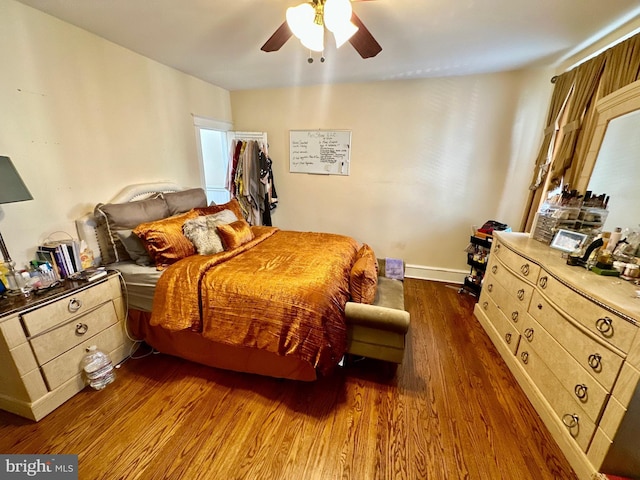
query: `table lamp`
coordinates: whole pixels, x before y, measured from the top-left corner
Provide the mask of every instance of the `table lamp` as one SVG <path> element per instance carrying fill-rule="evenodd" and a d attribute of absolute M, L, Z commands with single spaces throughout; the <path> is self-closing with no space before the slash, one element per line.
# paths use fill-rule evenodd
<path fill-rule="evenodd" d="M 0 156 L 0 204 L 19 202 L 33 199 L 29 191 L 9 157 L 4 156 Z M 0 251 L 9 270 L 9 276 L 14 275 L 13 266 L 13 262 L 10 255 L 1 233 L 0 234 Z"/>

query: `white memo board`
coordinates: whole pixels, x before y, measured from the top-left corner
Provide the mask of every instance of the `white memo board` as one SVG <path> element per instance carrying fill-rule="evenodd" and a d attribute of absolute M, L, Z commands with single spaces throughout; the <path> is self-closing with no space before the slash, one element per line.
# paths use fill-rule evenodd
<path fill-rule="evenodd" d="M 341 130 L 290 130 L 290 172 L 295 173 L 349 175 L 350 167 L 351 131 Z"/>

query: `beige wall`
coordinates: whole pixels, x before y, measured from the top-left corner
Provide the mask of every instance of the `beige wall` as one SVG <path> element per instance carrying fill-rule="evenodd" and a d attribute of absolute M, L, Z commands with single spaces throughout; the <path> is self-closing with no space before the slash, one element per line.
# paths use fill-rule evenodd
<path fill-rule="evenodd" d="M 518 227 L 552 87 L 548 70 L 435 79 L 231 92 L 234 127 L 239 130 L 267 130 L 280 204 L 274 214 L 274 224 L 286 229 L 328 231 L 350 235 L 371 245 L 379 257 L 402 257 L 408 264 L 408 275 L 424 278 L 461 279 L 460 272 L 467 272 L 465 252 L 471 227 L 493 218 Z M 346 129 L 352 131 L 351 173 L 349 177 L 289 174 L 289 129 Z"/>
<path fill-rule="evenodd" d="M 19 265 L 31 259 L 37 244 L 59 229 L 75 235 L 73 220 L 129 183 L 170 179 L 188 187 L 200 184 L 192 114 L 230 122 L 240 129 L 268 131 L 280 202 L 273 221 L 282 228 L 340 232 L 371 244 L 379 256 L 403 257 L 410 265 L 410 274 L 426 278 L 445 278 L 466 271 L 464 250 L 471 226 L 492 218 L 518 225 L 551 88 L 548 72 L 538 71 L 437 79 L 252 91 L 229 92 L 159 64 L 14 1 L 0 0 L 0 56 L 3 60 L 3 73 L 0 77 L 0 155 L 11 156 L 36 200 L 0 207 L 0 230 Z M 353 151 L 350 177 L 317 176 L 288 173 L 288 133 L 290 129 L 351 129 Z"/>
<path fill-rule="evenodd" d="M 0 0 L 0 58 L 3 64 L 0 79 L 0 154 L 10 156 L 34 197 L 34 201 L 0 206 L 0 229 L 14 259 L 21 265 L 32 258 L 37 244 L 53 232 L 60 230 L 76 235 L 73 220 L 91 209 L 97 202 L 107 200 L 126 184 L 156 180 L 173 180 L 185 186 L 200 186 L 200 178 L 192 114 L 231 122 L 230 98 L 228 92 L 162 65 L 12 0 Z"/>

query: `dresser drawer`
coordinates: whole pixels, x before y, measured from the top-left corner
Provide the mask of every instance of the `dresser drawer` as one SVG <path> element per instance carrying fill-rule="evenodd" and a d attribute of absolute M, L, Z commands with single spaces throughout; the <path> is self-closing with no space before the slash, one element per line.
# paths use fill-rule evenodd
<path fill-rule="evenodd" d="M 54 390 L 70 379 L 74 376 L 82 372 L 81 362 L 86 352 L 86 348 L 92 345 L 96 345 L 100 350 L 107 353 L 114 350 L 124 343 L 124 337 L 122 325 L 118 322 L 110 327 L 91 338 L 87 339 L 70 350 L 48 362 L 41 368 L 49 388 L 49 390 Z M 120 359 L 110 358 L 114 364 Z"/>
<path fill-rule="evenodd" d="M 567 432 L 579 446 L 585 453 L 595 431 L 596 426 L 573 396 L 564 388 L 562 384 L 542 360 L 533 348 L 523 340 L 520 343 L 516 358 L 550 406 L 560 422 L 564 423 L 564 428 Z"/>
<path fill-rule="evenodd" d="M 111 300 L 85 315 L 76 317 L 70 321 L 48 332 L 30 339 L 33 351 L 39 364 L 42 365 L 54 358 L 88 339 L 117 322 L 118 318 L 114 304 Z"/>
<path fill-rule="evenodd" d="M 520 330 L 519 326 L 520 322 L 520 316 L 524 314 L 528 309 L 522 304 L 522 302 L 511 296 L 503 286 L 490 274 L 485 278 L 483 292 L 486 292 L 492 299 L 503 314 L 506 317 L 512 322 L 516 329 Z"/>
<path fill-rule="evenodd" d="M 587 334 L 557 311 L 537 290 L 533 295 L 529 310 L 530 315 L 537 320 L 540 325 L 564 347 L 580 365 L 610 393 L 624 359 L 608 347 L 605 342 L 599 341 Z"/>
<path fill-rule="evenodd" d="M 508 301 L 504 300 L 500 306 L 506 312 L 510 310 L 527 311 L 534 287 L 524 281 L 519 277 L 513 274 L 508 270 L 499 262 L 494 262 L 483 283 L 483 288 L 492 289 L 496 287 L 491 284 L 499 283 L 514 301 Z"/>
<path fill-rule="evenodd" d="M 111 279 L 99 284 L 91 285 L 91 287 L 77 292 L 48 305 L 42 307 L 38 309 L 22 315 L 22 319 L 29 336 L 34 336 L 56 326 L 65 322 L 74 317 L 82 314 L 107 301 L 120 295 L 120 287 L 117 279 Z"/>
<path fill-rule="evenodd" d="M 543 294 L 568 315 L 579 322 L 598 337 L 610 343 L 624 352 L 628 352 L 638 328 L 616 315 L 606 310 L 587 298 L 582 296 L 543 271 L 539 276 L 538 285 Z"/>
<path fill-rule="evenodd" d="M 542 359 L 550 370 L 553 369 L 558 380 L 580 405 L 592 421 L 597 424 L 608 397 L 609 392 L 602 386 L 535 320 L 531 316 L 527 315 L 522 318 L 523 332 L 521 340 L 521 348 L 526 349 L 528 345 L 535 350 L 536 354 Z"/>
<path fill-rule="evenodd" d="M 490 296 L 484 292 L 484 289 L 479 300 L 479 306 L 491 322 L 501 338 L 513 354 L 517 351 L 520 335 L 511 322 L 508 321 L 500 311 Z"/>
<path fill-rule="evenodd" d="M 491 254 L 497 258 L 499 258 L 502 263 L 523 279 L 535 284 L 538 278 L 540 270 L 540 266 L 522 257 L 509 249 L 499 242 L 497 242 L 492 250 Z"/>

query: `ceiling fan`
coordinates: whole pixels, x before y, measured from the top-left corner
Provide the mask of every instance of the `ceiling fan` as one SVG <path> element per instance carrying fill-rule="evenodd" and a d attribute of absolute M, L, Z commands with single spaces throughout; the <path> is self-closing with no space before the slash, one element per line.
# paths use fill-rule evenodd
<path fill-rule="evenodd" d="M 322 52 L 324 48 L 324 36 L 325 28 L 333 33 L 338 48 L 348 40 L 362 58 L 372 58 L 382 51 L 382 48 L 352 9 L 350 0 L 312 0 L 297 6 L 287 9 L 286 21 L 277 29 L 261 48 L 262 51 L 271 52 L 279 50 L 293 34 L 300 39 L 303 45 L 311 50 Z M 366 0 L 352 0 L 356 1 L 368 1 Z"/>

